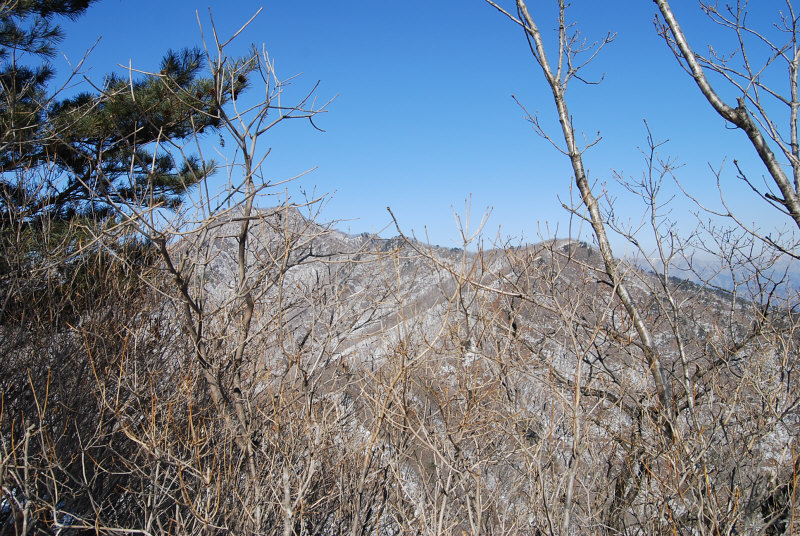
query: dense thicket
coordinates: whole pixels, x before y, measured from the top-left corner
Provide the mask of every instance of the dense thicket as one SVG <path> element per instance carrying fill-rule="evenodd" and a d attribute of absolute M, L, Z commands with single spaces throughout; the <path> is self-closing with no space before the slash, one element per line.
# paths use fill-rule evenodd
<path fill-rule="evenodd" d="M 57 17 L 81 15 L 91 2 L 1 1 L 0 154 L 0 534 L 390 535 L 405 534 L 789 534 L 799 530 L 798 501 L 800 411 L 798 294 L 781 268 L 798 250 L 792 233 L 763 235 L 731 214 L 715 214 L 731 227 L 701 226 L 687 238 L 675 233 L 659 197 L 662 184 L 676 172 L 649 135 L 644 178 L 624 185 L 645 200 L 645 220 L 657 248 L 634 263 L 615 257 L 608 236 L 615 233 L 635 246 L 645 241 L 615 225 L 610 206 L 594 191 L 567 107 L 567 82 L 580 79 L 573 60 L 585 50 L 560 0 L 555 47 L 548 47 L 524 1 L 509 10 L 492 1 L 522 29 L 552 91 L 581 202 L 570 210 L 591 224 L 596 244 L 547 237 L 541 244 L 475 248 L 473 230 L 462 229 L 463 248 L 450 250 L 427 246 L 402 234 L 393 239 L 346 235 L 318 222 L 319 200 L 290 201 L 262 170 L 262 139 L 287 118 L 314 121 L 323 111 L 312 90 L 291 100 L 264 50 L 230 59 L 227 40 L 168 54 L 152 74 L 109 76 L 101 89 L 68 95 L 54 94 L 47 59 L 58 41 Z M 766 133 L 786 169 L 799 170 L 796 18 L 765 68 L 795 52 L 789 64 L 789 134 Z M 216 194 L 206 188 L 187 196 L 217 168 L 192 149 L 211 130 L 226 139 L 228 188 Z M 739 125 L 766 109 L 748 87 L 761 86 L 760 69 L 735 74 L 751 80 L 736 110 Z M 657 0 L 666 25 L 661 29 L 680 62 L 691 57 L 663 0 Z M 744 35 L 744 4 L 732 9 L 733 22 L 706 5 L 711 19 Z M 237 105 L 249 79 L 264 84 L 263 98 Z M 715 255 L 714 272 L 693 263 L 693 251 Z M 761 197 L 788 210 L 793 198 L 768 191 Z M 713 58 L 705 58 L 692 75 L 714 68 Z M 721 272 L 734 282 L 725 289 L 714 286 Z M 730 61 L 715 68 L 734 78 Z"/>
<path fill-rule="evenodd" d="M 58 20 L 81 16 L 94 1 L 9 0 L 0 2 L 0 352 L 3 356 L 0 378 L 0 534 L 61 533 L 68 527 L 107 522 L 116 527 L 137 525 L 129 491 L 132 484 L 129 465 L 138 450 L 119 426 L 119 407 L 109 407 L 101 394 L 127 357 L 139 367 L 158 362 L 152 344 L 139 341 L 129 347 L 132 330 L 159 314 L 152 285 L 155 254 L 152 242 L 125 223 L 132 213 L 143 210 L 170 211 L 177 208 L 190 190 L 213 171 L 214 164 L 177 149 L 185 139 L 220 128 L 219 108 L 248 84 L 246 68 L 233 80 L 216 82 L 206 75 L 206 58 L 198 48 L 167 52 L 152 74 L 107 75 L 101 88 L 82 85 L 82 92 L 67 94 L 54 85 L 55 69 L 50 62 L 63 36 Z"/>

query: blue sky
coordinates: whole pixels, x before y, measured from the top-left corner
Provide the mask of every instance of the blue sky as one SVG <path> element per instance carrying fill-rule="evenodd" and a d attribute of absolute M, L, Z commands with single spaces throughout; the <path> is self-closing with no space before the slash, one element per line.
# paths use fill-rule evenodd
<path fill-rule="evenodd" d="M 195 10 L 207 27 L 209 7 L 221 36 L 231 35 L 263 4 L 264 10 L 236 42 L 242 52 L 251 44 L 265 44 L 282 78 L 299 75 L 289 92 L 300 94 L 319 82 L 318 95 L 321 102 L 336 97 L 318 123 L 324 133 L 295 122 L 272 131 L 261 147 L 273 149 L 264 168 L 268 176 L 277 181 L 316 167 L 294 187 L 333 194 L 322 215 L 350 232 L 378 232 L 391 221 L 385 207 L 390 205 L 403 228 L 443 246 L 460 245 L 451 207 L 463 213 L 465 200 L 471 196 L 474 222 L 488 206 L 493 208 L 485 235 L 536 241 L 540 234 L 565 236 L 570 222 L 558 199 L 569 200 L 571 183 L 570 162 L 531 130 L 512 94 L 558 135 L 552 99 L 520 29 L 482 0 L 330 1 L 200 2 L 184 0 L 102 0 L 77 21 L 63 24 L 67 36 L 61 51 L 74 62 L 100 38 L 89 58 L 89 77 L 97 83 L 119 64 L 154 70 L 165 50 L 201 44 Z M 576 128 L 592 139 L 599 130 L 604 140 L 584 156 L 591 175 L 616 199 L 615 214 L 639 222 L 644 207 L 615 182 L 614 175 L 640 176 L 643 169 L 639 148 L 645 144 L 644 118 L 657 138 L 671 140 L 662 150 L 683 164 L 678 175 L 685 188 L 711 205 L 718 205 L 716 181 L 708 166 L 723 167 L 722 187 L 745 221 L 768 227 L 782 223 L 768 206 L 753 199 L 733 176 L 733 157 L 756 177 L 764 173 L 742 133 L 731 130 L 712 112 L 652 26 L 655 7 L 653 1 L 608 0 L 602 3 L 577 0 L 568 14 L 590 41 L 616 31 L 617 36 L 585 73 L 590 79 L 604 77 L 601 85 L 584 86 L 574 81 L 568 97 Z M 708 42 L 725 43 L 725 35 L 707 21 L 693 0 L 674 1 L 676 12 L 696 49 L 707 50 Z M 541 29 L 553 42 L 554 10 L 541 8 L 539 0 L 530 3 Z M 692 204 L 677 198 L 671 212 L 685 231 L 693 228 Z M 771 21 L 776 0 L 758 0 L 753 22 Z M 65 72 L 63 57 L 55 59 L 56 67 Z M 677 190 L 670 182 L 666 194 Z"/>

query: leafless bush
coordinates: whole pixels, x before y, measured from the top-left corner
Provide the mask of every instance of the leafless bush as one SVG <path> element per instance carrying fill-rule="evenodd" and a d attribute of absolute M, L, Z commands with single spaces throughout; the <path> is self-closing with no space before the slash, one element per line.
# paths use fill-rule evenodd
<path fill-rule="evenodd" d="M 591 224 L 597 245 L 548 237 L 539 245 L 475 247 L 476 234 L 462 228 L 463 246 L 458 252 L 427 246 L 401 233 L 396 240 L 347 236 L 320 222 L 318 199 L 292 203 L 261 169 L 262 140 L 281 122 L 295 118 L 313 123 L 325 107 L 316 105 L 313 90 L 286 107 L 287 91 L 263 49 L 232 60 L 212 27 L 205 54 L 217 104 L 196 109 L 224 129 L 229 159 L 216 167 L 229 186 L 216 194 L 202 180 L 195 198 L 175 212 L 107 197 L 117 216 L 98 223 L 36 219 L 5 210 L 2 240 L 0 346 L 7 363 L 0 381 L 0 534 L 480 534 L 685 534 L 785 533 L 796 529 L 798 300 L 775 268 L 792 243 L 766 239 L 752 228 L 721 232 L 711 227 L 681 238 L 660 214 L 659 187 L 674 171 L 651 136 L 643 180 L 619 179 L 642 200 L 658 251 L 635 262 L 614 258 L 609 234 L 615 232 L 637 245 L 637 237 L 606 218 L 585 172 L 566 104 L 566 84 L 577 75 L 571 66 L 579 41 L 569 34 L 561 1 L 558 57 L 549 68 L 542 39 L 523 1 L 514 20 L 522 27 L 553 91 L 582 204 L 571 211 Z M 713 253 L 735 284 L 724 288 L 693 262 L 692 251 L 702 248 Z M 262 81 L 263 101 L 245 103 L 233 83 L 246 75 Z M 171 158 L 190 160 L 188 146 L 164 139 Z M 696 283 L 681 277 L 694 270 Z"/>
<path fill-rule="evenodd" d="M 557 45 L 552 56 L 546 55 L 545 39 L 524 1 L 516 2 L 516 15 L 489 1 L 521 27 L 553 93 L 564 140 L 562 152 L 569 157 L 582 203 L 572 213 L 590 223 L 600 253 L 592 260 L 567 250 L 554 249 L 544 266 L 552 267 L 557 257 L 568 260 L 556 278 L 510 279 L 519 302 L 558 318 L 551 333 L 527 348 L 527 355 L 551 375 L 540 387 L 564 400 L 566 426 L 560 435 L 571 444 L 565 476 L 555 495 L 561 502 L 559 525 L 547 531 L 567 533 L 588 528 L 594 532 L 627 533 L 683 532 L 725 534 L 747 531 L 777 534 L 790 529 L 795 512 L 797 385 L 793 380 L 797 339 L 794 293 L 774 264 L 779 255 L 793 254 L 793 246 L 765 238 L 757 229 L 704 228 L 690 237 L 679 238 L 663 215 L 658 195 L 663 178 L 671 179 L 674 168 L 658 156 L 659 145 L 650 136 L 644 180 L 622 182 L 645 201 L 646 218 L 658 249 L 654 257 L 642 249 L 652 274 L 614 258 L 607 233 L 613 229 L 639 248 L 637 237 L 605 216 L 584 169 L 583 156 L 593 144 L 579 148 L 567 102 L 567 86 L 613 37 L 588 46 L 566 19 L 566 3 L 559 1 Z M 770 95 L 748 63 L 740 74 L 719 58 L 697 60 L 689 48 L 666 2 L 657 2 L 665 21 L 662 31 L 713 106 L 747 134 L 784 196 L 767 195 L 792 217 L 793 189 L 758 129 L 765 128 L 790 162 L 792 153 L 772 125 L 761 95 Z M 734 283 L 731 289 L 716 288 L 708 274 L 694 274 L 710 285 L 704 288 L 671 275 L 696 270 L 692 251 L 712 252 Z M 744 92 L 735 111 L 721 103 L 705 79 L 704 68 L 716 71 Z M 745 24 L 743 5 L 730 11 L 737 22 L 729 28 L 765 39 Z M 517 273 L 530 270 L 530 256 L 509 261 Z M 534 116 L 529 117 L 537 132 L 560 147 Z M 704 7 L 717 22 L 730 22 L 712 6 Z M 753 105 L 762 119 L 754 121 L 746 105 Z M 782 58 L 788 49 L 766 42 Z M 542 359 L 541 348 L 558 345 Z M 756 86 L 736 85 L 744 77 Z M 719 214 L 739 223 L 734 213 Z M 790 130 L 796 132 L 796 118 L 792 115 Z"/>

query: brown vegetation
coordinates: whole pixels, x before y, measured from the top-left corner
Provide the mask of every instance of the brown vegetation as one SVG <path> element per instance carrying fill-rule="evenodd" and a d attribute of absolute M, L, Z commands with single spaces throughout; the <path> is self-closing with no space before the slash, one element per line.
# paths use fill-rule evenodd
<path fill-rule="evenodd" d="M 582 203 L 573 213 L 591 222 L 598 248 L 577 241 L 548 239 L 537 245 L 472 250 L 474 235 L 464 228 L 462 250 L 441 250 L 402 235 L 396 240 L 347 236 L 317 221 L 317 201 L 268 203 L 278 186 L 261 179 L 258 139 L 286 118 L 312 119 L 325 108 L 313 106 L 313 92 L 291 108 L 277 103 L 284 88 L 263 51 L 234 62 L 225 56 L 225 44 L 209 44 L 210 74 L 216 88 L 253 71 L 268 85 L 265 101 L 242 111 L 235 96 L 213 108 L 213 122 L 225 127 L 237 159 L 220 168 L 230 179 L 231 188 L 215 196 L 201 188 L 193 203 L 173 213 L 155 207 L 125 206 L 113 222 L 33 220 L 8 210 L 0 238 L 0 354 L 5 357 L 0 392 L 0 534 L 634 534 L 788 534 L 798 530 L 798 336 L 797 295 L 774 270 L 776 260 L 794 246 L 763 239 L 752 228 L 720 238 L 719 260 L 739 281 L 726 292 L 672 276 L 691 249 L 658 224 L 657 186 L 669 175 L 652 140 L 647 179 L 631 186 L 647 200 L 659 255 L 647 270 L 614 257 L 606 234 L 610 228 L 586 179 L 566 108 L 564 73 L 548 71 L 540 35 L 523 1 L 518 1 L 518 18 L 553 89 Z M 574 51 L 563 26 L 558 39 L 564 54 Z"/>

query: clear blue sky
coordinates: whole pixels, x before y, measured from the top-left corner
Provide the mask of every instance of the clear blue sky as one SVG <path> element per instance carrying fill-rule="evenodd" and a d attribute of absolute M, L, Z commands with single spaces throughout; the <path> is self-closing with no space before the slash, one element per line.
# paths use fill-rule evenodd
<path fill-rule="evenodd" d="M 432 242 L 447 246 L 459 246 L 451 206 L 463 211 L 465 199 L 471 195 L 474 221 L 486 207 L 494 207 L 486 234 L 535 240 L 547 224 L 565 236 L 568 217 L 557 199 L 569 199 L 571 182 L 569 161 L 533 132 L 511 94 L 558 132 L 552 99 L 520 29 L 482 0 L 329 1 L 201 2 L 186 0 L 103 0 L 78 21 L 63 24 L 67 36 L 61 50 L 73 61 L 101 38 L 88 61 L 90 78 L 98 82 L 119 64 L 154 70 L 165 50 L 201 44 L 195 10 L 207 26 L 209 6 L 222 36 L 230 35 L 262 5 L 265 9 L 238 40 L 242 51 L 251 43 L 266 45 L 282 78 L 300 74 L 292 87 L 299 93 L 319 82 L 318 97 L 323 101 L 336 97 L 318 123 L 324 134 L 297 123 L 274 130 L 262 146 L 273 148 L 266 164 L 267 175 L 278 181 L 314 167 L 318 168 L 298 183 L 306 189 L 334 194 L 322 216 L 345 221 L 338 227 L 355 232 L 377 232 L 390 222 L 385 206 L 390 205 L 404 229 L 423 236 L 426 228 Z M 643 209 L 616 183 L 613 171 L 639 177 L 643 168 L 638 148 L 645 143 L 644 118 L 657 138 L 671 140 L 663 150 L 684 164 L 678 175 L 687 189 L 713 205 L 718 198 L 715 179 L 708 168 L 726 162 L 722 184 L 746 219 L 769 227 L 779 221 L 765 204 L 753 200 L 735 180 L 731 162 L 734 157 L 757 177 L 764 173 L 742 133 L 728 129 L 703 100 L 653 27 L 654 3 L 648 0 L 576 1 L 569 13 L 590 40 L 615 31 L 617 36 L 585 74 L 590 77 L 606 76 L 599 87 L 574 83 L 568 97 L 577 128 L 592 139 L 598 130 L 605 139 L 585 156 L 592 177 L 606 182 L 609 193 L 617 199 L 615 214 L 638 221 Z M 707 43 L 721 37 L 692 0 L 675 0 L 674 7 L 696 49 L 707 50 Z M 553 10 L 535 7 L 548 2 L 530 2 L 542 30 L 553 39 Z M 754 21 L 771 20 L 776 0 L 757 0 Z M 675 202 L 673 216 L 691 229 L 690 203 Z"/>

